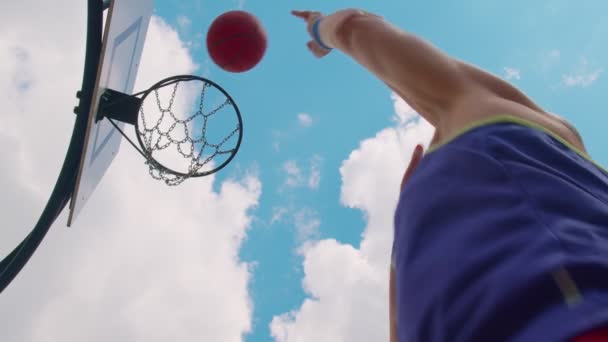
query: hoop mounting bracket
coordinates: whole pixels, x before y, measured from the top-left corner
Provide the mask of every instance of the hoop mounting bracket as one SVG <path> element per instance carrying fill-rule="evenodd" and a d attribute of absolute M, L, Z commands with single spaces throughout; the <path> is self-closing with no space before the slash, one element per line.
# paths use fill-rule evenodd
<path fill-rule="evenodd" d="M 98 111 L 96 121 L 99 121 L 105 118 L 113 119 L 127 124 L 136 125 L 138 113 L 142 102 L 140 98 L 126 94 L 110 89 L 106 89 L 101 97 Z"/>

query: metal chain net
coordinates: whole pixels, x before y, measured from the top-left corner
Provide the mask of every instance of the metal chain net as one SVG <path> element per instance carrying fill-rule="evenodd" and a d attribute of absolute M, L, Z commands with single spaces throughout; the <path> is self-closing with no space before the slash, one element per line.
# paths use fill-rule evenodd
<path fill-rule="evenodd" d="M 237 123 L 235 128 L 222 140 L 218 143 L 214 144 L 207 140 L 208 120 L 225 107 L 234 105 L 228 97 L 216 107 L 206 113 L 203 111 L 203 107 L 206 91 L 211 86 L 207 83 L 203 82 L 198 109 L 194 114 L 181 119 L 177 117 L 173 111 L 173 107 L 176 94 L 180 81 L 174 83 L 169 102 L 167 108 L 162 106 L 158 89 L 153 90 L 160 116 L 152 126 L 148 126 L 152 122 L 147 122 L 143 106 L 140 107 L 139 115 L 144 125 L 139 125 L 138 133 L 143 143 L 144 152 L 151 158 L 147 158 L 146 163 L 149 167 L 149 173 L 155 179 L 164 181 L 167 185 L 172 186 L 178 185 L 187 179 L 205 172 L 203 168 L 219 155 L 231 154 L 236 152 L 236 148 L 222 150 L 222 146 L 240 130 L 241 126 Z M 176 172 L 162 165 L 154 159 L 154 153 L 168 148 L 174 145 L 180 156 L 187 160 L 187 169 Z M 202 125 L 191 125 L 193 121 L 198 118 L 202 119 Z M 184 134 L 171 134 L 181 128 Z M 183 139 L 176 139 L 174 135 L 183 136 Z M 201 137 L 195 137 L 194 128 Z"/>

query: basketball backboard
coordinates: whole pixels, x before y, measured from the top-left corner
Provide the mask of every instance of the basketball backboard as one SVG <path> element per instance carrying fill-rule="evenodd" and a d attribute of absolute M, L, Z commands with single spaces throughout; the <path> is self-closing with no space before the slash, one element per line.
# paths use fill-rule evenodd
<path fill-rule="evenodd" d="M 107 119 L 97 120 L 97 113 L 101 96 L 105 89 L 110 89 L 127 94 L 132 94 L 150 18 L 153 11 L 153 0 L 112 0 L 107 11 L 103 35 L 102 47 L 95 88 L 91 104 L 91 108 L 81 162 L 74 191 L 71 198 L 68 226 L 72 224 L 94 191 L 119 150 L 122 136 L 110 123 Z M 117 122 L 120 126 L 125 124 Z"/>

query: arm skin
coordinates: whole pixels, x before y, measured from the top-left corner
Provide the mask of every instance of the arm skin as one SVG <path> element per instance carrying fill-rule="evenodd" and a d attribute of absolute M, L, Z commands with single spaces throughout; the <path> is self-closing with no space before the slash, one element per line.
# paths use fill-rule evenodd
<path fill-rule="evenodd" d="M 413 35 L 405 32 L 392 25 L 378 16 L 358 10 L 349 9 L 337 12 L 324 18 L 320 25 L 320 33 L 323 41 L 347 54 L 382 80 L 405 100 L 432 124 L 437 127 L 441 118 L 441 113 L 446 112 L 463 94 L 466 88 L 472 85 L 467 81 L 466 75 L 461 69 L 458 62 L 443 53 L 432 45 Z"/>
<path fill-rule="evenodd" d="M 561 136 L 580 149 L 584 151 L 584 146 L 577 132 L 562 119 L 544 111 L 522 92 L 507 82 L 476 67 L 451 57 L 423 39 L 399 29 L 377 15 L 354 9 L 346 9 L 324 17 L 319 27 L 321 39 L 328 45 L 338 49 L 350 56 L 384 82 L 436 128 L 437 135 L 441 137 L 449 137 L 471 122 L 502 113 L 511 113 L 542 125 Z"/>

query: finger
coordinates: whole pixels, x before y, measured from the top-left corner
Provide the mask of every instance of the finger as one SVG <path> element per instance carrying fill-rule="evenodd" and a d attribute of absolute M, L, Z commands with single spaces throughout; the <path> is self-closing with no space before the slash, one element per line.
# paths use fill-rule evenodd
<path fill-rule="evenodd" d="M 304 11 L 292 10 L 291 13 L 295 16 L 303 19 L 306 21 L 308 20 L 312 12 L 310 11 Z"/>
<path fill-rule="evenodd" d="M 313 54 L 318 57 L 322 57 L 328 54 L 329 50 L 325 49 L 319 45 L 314 41 L 310 40 L 307 44 L 308 47 Z"/>
<path fill-rule="evenodd" d="M 328 50 L 321 48 L 315 48 L 313 52 L 315 56 L 320 58 L 325 56 L 329 54 L 329 50 Z"/>
<path fill-rule="evenodd" d="M 313 55 L 318 58 L 323 57 L 328 54 L 330 50 L 325 49 L 312 40 L 308 41 L 306 45 Z"/>
<path fill-rule="evenodd" d="M 320 12 L 316 11 L 301 11 L 293 10 L 292 13 L 293 15 L 302 19 L 308 23 L 310 25 L 319 17 L 323 15 Z"/>
<path fill-rule="evenodd" d="M 313 44 L 314 44 L 313 41 L 310 41 L 306 43 L 307 47 L 311 53 L 315 54 Z"/>
<path fill-rule="evenodd" d="M 422 159 L 424 150 L 422 145 L 418 144 L 413 151 L 410 163 L 405 172 L 403 176 L 401 184 L 401 188 L 403 188 L 420 161 Z"/>

